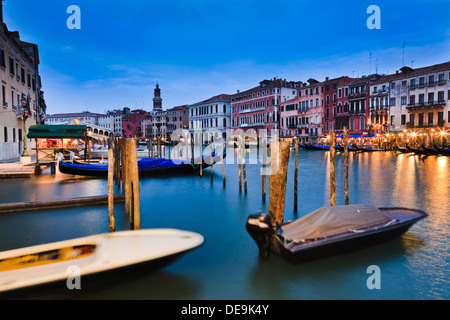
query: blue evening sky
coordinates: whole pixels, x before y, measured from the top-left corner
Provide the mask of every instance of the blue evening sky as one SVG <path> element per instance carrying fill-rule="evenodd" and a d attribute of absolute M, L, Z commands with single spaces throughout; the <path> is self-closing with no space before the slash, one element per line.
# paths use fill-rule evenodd
<path fill-rule="evenodd" d="M 158 81 L 162 90 L 163 108 L 198 102 L 222 93 L 230 94 L 257 86 L 261 80 L 277 77 L 293 81 L 305 81 L 311 77 L 320 80 L 346 75 L 355 77 L 371 73 L 393 73 L 402 66 L 402 45 L 405 41 L 404 65 L 419 67 L 445 62 L 450 60 L 450 4 L 449 0 L 411 1 L 372 1 L 227 0 L 94 0 L 20 0 L 5 0 L 4 5 L 4 19 L 9 29 L 19 31 L 23 41 L 36 43 L 40 51 L 40 70 L 49 114 L 84 111 L 99 112 L 126 107 L 152 110 L 153 89 Z M 65 24 L 70 15 L 66 11 L 71 4 L 81 8 L 81 30 L 69 30 Z M 381 29 L 368 30 L 366 22 L 371 14 L 365 12 L 370 5 L 378 5 L 381 11 Z"/>

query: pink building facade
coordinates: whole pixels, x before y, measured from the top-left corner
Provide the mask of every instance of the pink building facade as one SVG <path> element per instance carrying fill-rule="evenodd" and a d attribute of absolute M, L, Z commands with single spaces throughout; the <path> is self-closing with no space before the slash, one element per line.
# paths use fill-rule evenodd
<path fill-rule="evenodd" d="M 259 135 L 261 130 L 266 130 L 268 137 L 277 134 L 280 127 L 280 107 L 282 102 L 290 100 L 297 96 L 297 87 L 301 84 L 298 82 L 289 82 L 285 80 L 275 78 L 272 80 L 265 80 L 260 82 L 260 85 L 251 89 L 231 95 L 231 128 L 234 130 L 241 129 L 245 132 L 252 128 L 255 135 Z"/>

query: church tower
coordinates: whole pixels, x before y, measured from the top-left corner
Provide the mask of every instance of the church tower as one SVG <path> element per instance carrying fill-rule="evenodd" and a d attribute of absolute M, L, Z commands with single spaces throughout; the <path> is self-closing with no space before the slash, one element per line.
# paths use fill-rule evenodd
<path fill-rule="evenodd" d="M 162 104 L 161 91 L 159 87 L 159 86 L 158 82 L 154 91 L 153 106 L 153 111 L 162 111 Z"/>

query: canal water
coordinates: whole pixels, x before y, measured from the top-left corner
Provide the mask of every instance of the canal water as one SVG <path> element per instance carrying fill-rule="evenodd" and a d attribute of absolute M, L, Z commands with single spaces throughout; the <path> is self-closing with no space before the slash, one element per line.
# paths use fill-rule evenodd
<path fill-rule="evenodd" d="M 83 295 L 82 299 L 146 299 L 233 300 L 370 299 L 414 299 L 437 300 L 450 298 L 449 274 L 450 174 L 450 157 L 419 156 L 389 152 L 368 153 L 350 153 L 349 166 L 349 192 L 351 204 L 369 203 L 379 207 L 407 207 L 426 211 L 430 215 L 416 224 L 403 236 L 379 245 L 360 250 L 294 265 L 274 255 L 264 262 L 259 259 L 257 247 L 246 231 L 245 225 L 248 215 L 259 211 L 266 212 L 269 204 L 262 202 L 260 164 L 248 164 L 256 161 L 256 155 L 250 155 L 246 166 L 247 180 L 247 194 L 238 192 L 238 164 L 225 163 L 226 187 L 223 186 L 221 164 L 213 166 L 213 182 L 210 169 L 204 169 L 202 180 L 198 174 L 172 177 L 142 178 L 140 182 L 141 200 L 141 228 L 174 228 L 198 232 L 205 237 L 205 244 L 164 269 L 123 283 L 111 284 L 94 292 Z M 20 213 L 0 214 L 0 251 L 95 234 L 109 232 L 108 210 L 106 205 Z M 0 203 L 60 199 L 107 194 L 107 181 L 103 179 L 65 175 L 58 172 L 54 175 L 46 174 L 29 179 L 0 180 Z M 296 219 L 320 207 L 329 205 L 329 152 L 299 150 L 298 212 L 294 212 L 293 199 L 294 156 L 292 152 L 289 164 L 285 214 L 285 221 Z M 336 153 L 336 171 L 337 205 L 344 205 L 343 179 L 344 161 L 342 153 Z M 129 230 L 129 218 L 125 216 L 122 203 L 115 206 L 116 230 Z M 366 282 L 372 274 L 367 268 L 374 265 L 379 266 L 381 289 L 369 289 Z"/>

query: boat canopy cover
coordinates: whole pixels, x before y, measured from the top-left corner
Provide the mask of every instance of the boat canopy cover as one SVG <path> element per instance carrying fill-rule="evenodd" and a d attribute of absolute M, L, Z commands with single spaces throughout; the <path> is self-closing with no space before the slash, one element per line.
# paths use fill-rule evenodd
<path fill-rule="evenodd" d="M 371 205 L 349 205 L 347 206 L 323 207 L 291 223 L 285 225 L 281 227 L 281 235 L 285 238 L 297 242 L 308 239 L 314 239 L 326 237 L 379 224 L 386 223 L 392 220 L 377 208 Z"/>

